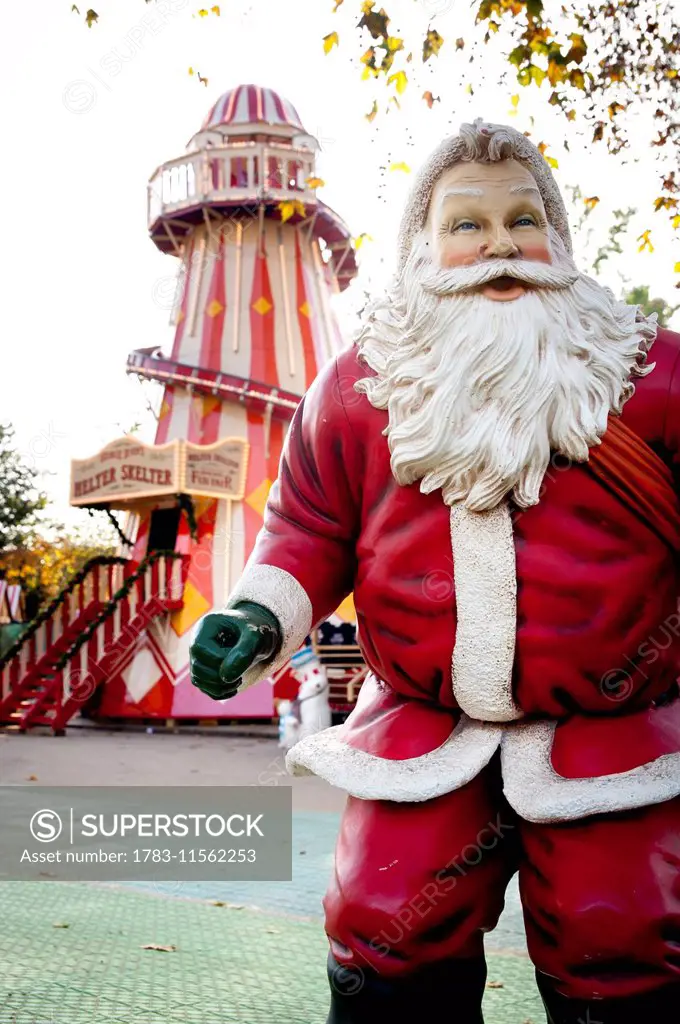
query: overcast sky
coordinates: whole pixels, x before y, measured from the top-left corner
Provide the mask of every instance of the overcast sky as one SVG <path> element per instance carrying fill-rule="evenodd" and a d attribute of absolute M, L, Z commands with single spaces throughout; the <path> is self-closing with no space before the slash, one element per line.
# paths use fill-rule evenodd
<path fill-rule="evenodd" d="M 350 0 L 333 16 L 333 0 L 236 0 L 221 5 L 221 17 L 197 18 L 194 0 L 159 0 L 156 9 L 140 0 L 102 0 L 100 23 L 88 31 L 67 0 L 32 0 L 31 4 L 2 5 L 0 35 L 5 42 L 0 74 L 3 102 L 0 117 L 4 157 L 0 165 L 4 237 L 0 417 L 15 424 L 20 449 L 36 460 L 59 514 L 75 523 L 88 520 L 85 512 L 67 509 L 70 458 L 88 456 L 141 420 L 143 439 L 153 440 L 154 420 L 145 405 L 156 385 L 142 385 L 124 372 L 130 350 L 157 344 L 169 348 L 172 336 L 163 282 L 176 272 L 177 260 L 156 251 L 146 231 L 146 181 L 160 162 L 181 155 L 212 103 L 227 89 L 248 81 L 276 89 L 296 106 L 308 131 L 322 144 L 317 171 L 328 184 L 319 195 L 347 221 L 354 236 L 366 231 L 374 240 L 361 249 L 361 274 L 343 298 L 338 312 L 348 332 L 366 289 L 378 288 L 392 270 L 396 230 L 412 175 L 387 169 L 392 162 L 405 162 L 415 170 L 437 143 L 463 121 L 479 116 L 527 130 L 559 160 L 558 182 L 602 198 L 593 220 L 602 232 L 614 208 L 632 205 L 648 209 L 658 189 L 650 154 L 641 149 L 639 162 L 625 167 L 599 147 L 585 148 L 571 137 L 569 154 L 563 150 L 565 123 L 536 91 L 523 90 L 516 111 L 511 103 L 512 88 L 498 88 L 501 55 L 489 49 L 486 60 L 452 67 L 444 49 L 401 97 L 401 107 L 369 124 L 363 117 L 384 85 L 361 81 L 359 68 L 348 59 L 358 1 Z M 680 297 L 674 286 L 671 231 L 645 209 L 634 222 L 625 255 L 606 267 L 602 279 L 620 292 L 622 275 L 675 303 Z M 394 34 L 425 31 L 431 15 L 444 12 L 435 24 L 448 42 L 468 34 L 471 18 L 467 3 L 450 0 L 390 0 Z M 635 235 L 652 226 L 656 253 L 636 254 Z M 320 39 L 337 28 L 342 48 L 325 57 Z M 442 99 L 430 111 L 420 97 L 426 87 Z M 206 88 L 187 73 L 190 65 L 209 80 Z"/>

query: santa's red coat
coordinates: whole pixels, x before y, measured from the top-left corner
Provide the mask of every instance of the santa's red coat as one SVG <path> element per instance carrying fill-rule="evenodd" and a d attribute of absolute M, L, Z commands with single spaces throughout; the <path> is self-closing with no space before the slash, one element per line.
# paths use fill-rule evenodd
<path fill-rule="evenodd" d="M 486 747 L 480 768 L 508 737 L 507 764 L 526 755 L 528 762 L 513 782 L 516 790 L 532 785 L 552 790 L 516 807 L 528 820 L 549 821 L 657 802 L 680 793 L 680 755 L 680 701 L 673 699 L 680 657 L 679 574 L 677 557 L 651 528 L 600 483 L 586 466 L 552 460 L 538 506 L 512 513 L 517 586 L 512 699 L 524 717 L 507 725 L 479 726 L 478 747 Z M 302 401 L 290 428 L 277 480 L 270 494 L 263 527 L 245 574 L 265 565 L 287 572 L 310 599 L 312 624 L 323 620 L 353 591 L 361 649 L 372 675 L 348 724 L 333 734 L 333 751 L 314 752 L 306 766 L 362 797 L 424 799 L 447 791 L 447 784 L 413 790 L 406 776 L 393 789 L 380 790 L 379 770 L 372 787 L 351 781 L 385 760 L 407 766 L 408 774 L 449 771 L 439 756 L 460 723 L 461 712 L 452 684 L 452 659 L 457 621 L 450 516 L 440 491 L 424 496 L 418 485 L 401 486 L 393 479 L 386 436 L 387 417 L 353 389 L 356 381 L 371 374 L 350 347 L 322 372 Z M 676 472 L 680 455 L 680 335 L 661 329 L 650 353 L 654 371 L 638 381 L 621 417 Z M 550 763 L 542 763 L 546 787 L 534 771 L 537 746 L 547 746 Z M 230 603 L 249 595 L 267 604 L 266 588 L 255 595 L 240 587 Z M 471 774 L 453 772 L 450 790 L 469 780 Z M 599 791 L 580 785 L 600 779 Z M 351 771 L 352 751 L 361 754 Z M 464 742 L 475 745 L 474 729 Z"/>

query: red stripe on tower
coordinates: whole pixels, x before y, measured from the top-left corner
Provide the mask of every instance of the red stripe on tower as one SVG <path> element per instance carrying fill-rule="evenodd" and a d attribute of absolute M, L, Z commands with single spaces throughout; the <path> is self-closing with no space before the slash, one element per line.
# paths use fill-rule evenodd
<path fill-rule="evenodd" d="M 225 268 L 226 256 L 224 234 L 221 233 L 217 253 L 213 262 L 212 276 L 204 310 L 203 325 L 200 356 L 200 367 L 218 371 L 222 369 L 222 342 L 224 330 L 225 315 L 227 304 L 225 278 Z"/>
<path fill-rule="evenodd" d="M 263 382 L 273 386 L 279 386 L 279 381 L 276 363 L 275 342 L 274 306 L 266 255 L 260 251 L 256 257 L 254 270 L 250 309 L 251 331 L 251 357 L 250 376 L 252 380 Z"/>
<path fill-rule="evenodd" d="M 192 237 L 184 266 L 184 283 L 181 303 L 177 318 L 175 335 L 171 357 L 174 361 L 179 358 L 180 349 L 184 334 L 187 315 L 188 303 L 192 278 L 193 261 L 195 246 L 195 239 Z"/>
<path fill-rule="evenodd" d="M 315 354 L 311 324 L 312 310 L 307 298 L 299 239 L 297 231 L 295 237 L 296 255 L 296 299 L 298 322 L 303 345 L 305 372 L 305 387 L 309 388 L 316 376 L 318 371 Z"/>

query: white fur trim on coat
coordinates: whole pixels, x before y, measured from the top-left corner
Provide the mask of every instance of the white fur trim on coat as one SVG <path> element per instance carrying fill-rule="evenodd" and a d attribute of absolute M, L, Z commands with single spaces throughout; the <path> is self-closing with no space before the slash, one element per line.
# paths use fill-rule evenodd
<path fill-rule="evenodd" d="M 402 802 L 423 802 L 456 790 L 476 777 L 492 758 L 501 741 L 502 727 L 473 721 L 463 715 L 448 739 L 439 747 L 429 753 L 408 759 L 386 759 L 348 745 L 342 738 L 343 726 L 336 726 L 301 740 L 286 754 L 286 768 L 291 775 L 317 775 L 356 798 Z"/>
<path fill-rule="evenodd" d="M 527 821 L 545 824 L 579 820 L 590 815 L 630 810 L 660 803 L 680 795 L 680 753 L 665 754 L 653 761 L 625 772 L 590 778 L 566 778 L 557 774 L 552 766 L 551 757 L 556 722 L 541 722 L 511 724 L 505 728 L 501 747 L 502 767 L 505 795 L 516 812 Z"/>
<path fill-rule="evenodd" d="M 282 667 L 303 644 L 311 629 L 312 623 L 312 605 L 306 592 L 293 576 L 280 568 L 264 564 L 246 567 L 243 575 L 228 598 L 226 609 L 233 608 L 235 604 L 246 601 L 260 604 L 271 612 L 278 620 L 282 633 L 282 646 L 276 658 L 258 664 L 244 674 L 240 692 L 266 678 Z"/>
<path fill-rule="evenodd" d="M 450 521 L 456 603 L 456 638 L 452 662 L 453 693 L 462 710 L 472 718 L 489 722 L 509 722 L 523 716 L 513 699 L 512 681 L 516 634 L 516 567 L 512 521 L 507 502 L 488 512 L 472 512 L 460 504 L 451 508 Z"/>

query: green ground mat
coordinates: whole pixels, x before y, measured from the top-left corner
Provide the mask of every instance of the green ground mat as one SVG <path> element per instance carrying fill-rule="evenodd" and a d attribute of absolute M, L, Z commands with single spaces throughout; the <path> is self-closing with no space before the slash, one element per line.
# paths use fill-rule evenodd
<path fill-rule="evenodd" d="M 84 883 L 0 883 L 0 1023 L 5 1024 L 228 1024 L 325 1024 L 327 1009 L 326 944 L 321 921 L 242 906 L 215 906 L 209 902 L 172 895 L 167 885 L 158 893 Z M 489 982 L 503 985 L 486 991 L 486 1024 L 544 1024 L 530 963 L 524 955 L 494 953 L 489 956 Z M 145 945 L 176 946 L 171 952 L 141 949 Z"/>

